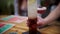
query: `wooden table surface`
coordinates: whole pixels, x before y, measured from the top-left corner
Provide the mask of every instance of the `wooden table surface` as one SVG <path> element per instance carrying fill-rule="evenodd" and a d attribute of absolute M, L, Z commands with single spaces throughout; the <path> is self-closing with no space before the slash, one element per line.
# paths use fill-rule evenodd
<path fill-rule="evenodd" d="M 38 29 L 38 31 L 39 31 L 43 34 L 60 34 L 60 22 L 56 21 L 53 21 L 53 23 L 51 25 L 41 29 Z M 24 22 L 17 24 L 18 23 L 13 23 L 11 24 L 16 24 L 16 25 L 7 31 L 2 34 L 9 34 L 11 32 L 17 32 L 18 34 L 22 34 L 22 32 L 25 32 L 29 30 L 29 29 L 26 24 L 26 21 L 22 21 Z M 7 17 L 5 16 L 0 16 L 0 18 L 3 17 Z M 1 20 L 0 22 L 2 22 Z"/>

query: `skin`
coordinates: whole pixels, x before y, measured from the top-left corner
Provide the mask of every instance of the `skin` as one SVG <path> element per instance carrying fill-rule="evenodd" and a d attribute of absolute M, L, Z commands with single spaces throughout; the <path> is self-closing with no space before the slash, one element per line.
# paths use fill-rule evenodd
<path fill-rule="evenodd" d="M 26 9 L 27 7 L 27 1 L 25 0 L 23 0 L 21 7 L 21 9 Z"/>
<path fill-rule="evenodd" d="M 38 24 L 39 25 L 43 24 L 41 25 L 43 26 L 50 23 L 59 17 L 60 17 L 60 2 L 57 7 L 52 11 L 51 12 L 47 17 L 43 19 L 39 18 L 38 21 L 37 25 Z"/>

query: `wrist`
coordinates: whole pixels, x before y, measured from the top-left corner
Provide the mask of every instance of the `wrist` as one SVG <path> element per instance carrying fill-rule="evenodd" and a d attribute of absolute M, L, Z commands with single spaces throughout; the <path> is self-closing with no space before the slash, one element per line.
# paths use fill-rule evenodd
<path fill-rule="evenodd" d="M 50 22 L 46 19 L 42 19 L 44 20 L 44 24 L 46 25 Z"/>

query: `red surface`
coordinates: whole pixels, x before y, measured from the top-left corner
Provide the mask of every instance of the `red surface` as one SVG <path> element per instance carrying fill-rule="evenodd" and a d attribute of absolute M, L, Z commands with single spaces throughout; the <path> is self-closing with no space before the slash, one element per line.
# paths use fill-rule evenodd
<path fill-rule="evenodd" d="M 18 21 L 22 21 L 27 18 L 23 17 L 14 17 L 10 19 L 7 21 L 14 22 Z"/>
<path fill-rule="evenodd" d="M 0 24 L 0 27 L 2 27 L 6 24 Z"/>

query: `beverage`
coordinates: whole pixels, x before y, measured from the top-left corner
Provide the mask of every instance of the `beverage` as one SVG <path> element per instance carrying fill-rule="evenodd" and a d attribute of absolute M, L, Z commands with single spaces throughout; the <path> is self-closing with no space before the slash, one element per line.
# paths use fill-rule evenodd
<path fill-rule="evenodd" d="M 34 1 L 31 0 L 29 1 L 29 0 L 28 1 L 28 17 L 29 29 L 29 34 L 39 34 L 41 33 L 37 31 L 37 0 L 32 0 Z M 32 1 L 32 3 L 30 2 L 30 1 Z"/>
<path fill-rule="evenodd" d="M 44 14 L 46 10 L 46 7 L 41 7 L 43 8 L 37 8 L 37 12 L 40 14 Z"/>
<path fill-rule="evenodd" d="M 32 19 L 28 18 L 29 28 L 29 34 L 37 34 L 37 18 Z"/>
<path fill-rule="evenodd" d="M 28 23 L 29 29 L 29 31 L 22 34 L 37 34 L 37 0 L 28 0 L 28 21 L 29 25 Z M 40 32 L 38 33 L 40 34 Z M 31 3 L 31 1 L 32 1 L 32 2 Z"/>

